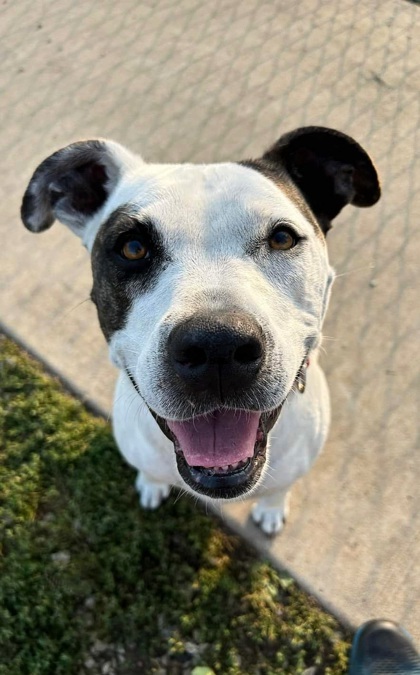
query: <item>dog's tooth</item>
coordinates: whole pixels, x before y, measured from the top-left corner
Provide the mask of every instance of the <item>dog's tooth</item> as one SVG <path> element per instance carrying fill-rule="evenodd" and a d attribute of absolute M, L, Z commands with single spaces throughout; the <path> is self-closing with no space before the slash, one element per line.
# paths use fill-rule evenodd
<path fill-rule="evenodd" d="M 229 469 L 229 465 L 227 465 L 220 468 L 224 471 L 228 471 Z"/>

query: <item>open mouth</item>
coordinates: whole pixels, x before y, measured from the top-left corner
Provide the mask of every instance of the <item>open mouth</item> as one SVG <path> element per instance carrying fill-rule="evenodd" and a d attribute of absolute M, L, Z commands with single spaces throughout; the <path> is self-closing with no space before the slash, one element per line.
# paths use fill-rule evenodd
<path fill-rule="evenodd" d="M 256 483 L 260 477 L 266 460 L 267 437 L 282 410 L 280 405 L 276 410 L 265 413 L 244 410 L 218 409 L 209 414 L 182 421 L 173 421 L 154 416 L 163 432 L 174 444 L 178 471 L 185 482 L 196 492 L 212 498 L 231 499 L 248 492 Z"/>
<path fill-rule="evenodd" d="M 268 435 L 280 415 L 284 401 L 276 409 L 266 412 L 221 408 L 207 414 L 181 421 L 168 420 L 158 415 L 149 407 L 149 410 L 163 432 L 174 444 L 178 470 L 185 483 L 198 493 L 209 497 L 221 499 L 232 499 L 249 492 L 259 480 L 265 464 Z M 306 370 L 309 364 L 309 358 L 307 353 L 298 371 L 292 388 L 301 393 L 306 390 Z M 138 393 L 141 394 L 134 379 L 127 368 L 127 375 Z"/>

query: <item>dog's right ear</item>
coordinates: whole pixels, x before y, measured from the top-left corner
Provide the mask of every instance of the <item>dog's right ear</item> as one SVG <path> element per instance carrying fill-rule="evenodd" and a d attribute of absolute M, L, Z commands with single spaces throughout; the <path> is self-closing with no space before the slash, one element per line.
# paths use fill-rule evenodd
<path fill-rule="evenodd" d="M 42 162 L 34 173 L 24 195 L 21 210 L 21 216 L 24 224 L 31 232 L 38 232 L 48 229 L 57 218 L 78 235 L 82 237 L 86 222 L 104 205 L 125 171 L 142 161 L 116 142 L 101 140 L 89 140 L 74 143 L 57 151 Z"/>

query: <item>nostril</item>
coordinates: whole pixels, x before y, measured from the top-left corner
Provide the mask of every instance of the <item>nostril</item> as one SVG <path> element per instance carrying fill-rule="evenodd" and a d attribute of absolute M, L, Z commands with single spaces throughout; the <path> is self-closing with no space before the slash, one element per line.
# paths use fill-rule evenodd
<path fill-rule="evenodd" d="M 243 365 L 253 363 L 257 361 L 261 358 L 262 354 L 262 347 L 259 341 L 254 340 L 238 347 L 235 351 L 234 356 L 234 360 L 239 363 Z"/>
<path fill-rule="evenodd" d="M 205 364 L 207 360 L 207 356 L 204 349 L 196 346 L 190 346 L 179 351 L 176 357 L 176 361 L 180 364 L 191 368 L 198 367 Z"/>

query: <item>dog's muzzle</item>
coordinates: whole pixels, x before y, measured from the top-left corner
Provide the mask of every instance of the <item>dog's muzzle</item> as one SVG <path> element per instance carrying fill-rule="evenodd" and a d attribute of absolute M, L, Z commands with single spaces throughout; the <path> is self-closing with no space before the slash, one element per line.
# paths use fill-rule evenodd
<path fill-rule="evenodd" d="M 246 410 L 243 404 L 256 382 L 266 356 L 264 334 L 252 316 L 240 311 L 223 311 L 216 314 L 199 314 L 173 328 L 168 338 L 167 369 L 181 396 L 193 400 L 197 407 L 211 412 L 182 420 L 165 419 L 150 411 L 163 432 L 174 444 L 178 470 L 185 483 L 196 492 L 212 498 L 227 499 L 235 498 L 250 491 L 260 479 L 265 464 L 268 435 L 280 415 L 282 404 L 274 410 L 262 411 L 254 408 Z M 296 378 L 294 388 L 302 391 L 305 360 Z M 139 391 L 133 378 L 129 376 L 135 387 Z"/>

